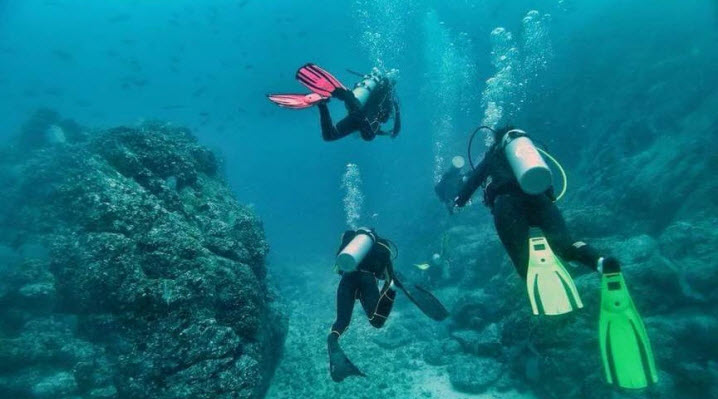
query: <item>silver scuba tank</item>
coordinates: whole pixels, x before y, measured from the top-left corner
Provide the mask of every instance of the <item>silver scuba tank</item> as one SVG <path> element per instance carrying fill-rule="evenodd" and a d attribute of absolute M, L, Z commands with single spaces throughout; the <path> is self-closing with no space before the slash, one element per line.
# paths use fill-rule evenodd
<path fill-rule="evenodd" d="M 338 255 L 336 259 L 335 268 L 337 271 L 350 272 L 356 270 L 358 266 L 363 260 L 369 252 L 376 241 L 376 237 L 370 229 L 366 228 L 359 228 L 356 235 L 342 250 Z"/>
<path fill-rule="evenodd" d="M 515 129 L 505 133 L 502 143 L 505 155 L 522 190 L 528 194 L 536 195 L 544 192 L 550 188 L 552 184 L 552 174 L 548 166 L 540 154 L 531 140 L 523 130 Z"/>
<path fill-rule="evenodd" d="M 352 91 L 356 99 L 358 100 L 362 107 L 366 104 L 371 94 L 374 90 L 379 84 L 382 78 L 380 74 L 376 71 L 372 71 L 372 73 L 365 75 L 363 80 L 357 83 Z"/>

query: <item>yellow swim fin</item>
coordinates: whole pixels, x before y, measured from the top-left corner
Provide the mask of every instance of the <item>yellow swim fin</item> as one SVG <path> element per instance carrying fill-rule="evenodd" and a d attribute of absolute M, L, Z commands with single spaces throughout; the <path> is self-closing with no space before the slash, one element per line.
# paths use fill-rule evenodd
<path fill-rule="evenodd" d="M 578 291 L 570 275 L 558 257 L 554 254 L 541 230 L 537 228 L 531 228 L 529 232 L 529 258 L 526 281 L 528 294 L 534 314 L 557 315 L 564 314 L 583 307 Z"/>

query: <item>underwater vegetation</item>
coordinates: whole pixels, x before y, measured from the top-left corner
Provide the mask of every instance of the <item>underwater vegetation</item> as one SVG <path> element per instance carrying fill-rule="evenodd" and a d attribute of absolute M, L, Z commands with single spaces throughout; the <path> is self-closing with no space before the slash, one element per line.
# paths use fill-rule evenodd
<path fill-rule="evenodd" d="M 259 398 L 267 388 L 286 333 L 286 321 L 267 282 L 265 259 L 268 249 L 261 224 L 251 210 L 237 203 L 220 174 L 220 163 L 210 151 L 198 144 L 188 130 L 158 123 L 91 131 L 61 120 L 52 112 L 42 109 L 26 125 L 16 144 L 2 151 L 2 227 L 0 234 L 3 266 L 0 272 L 0 395 L 5 398 L 144 398 Z M 53 139 L 37 140 L 45 130 Z"/>

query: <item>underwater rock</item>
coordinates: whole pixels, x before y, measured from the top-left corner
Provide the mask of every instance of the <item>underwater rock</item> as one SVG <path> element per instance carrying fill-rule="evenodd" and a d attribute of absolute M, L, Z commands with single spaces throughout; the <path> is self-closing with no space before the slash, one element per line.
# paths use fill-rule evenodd
<path fill-rule="evenodd" d="M 39 399 L 48 399 L 67 396 L 76 392 L 77 390 L 77 383 L 73 375 L 67 372 L 61 372 L 44 379 L 32 387 L 32 396 Z"/>
<path fill-rule="evenodd" d="M 387 349 L 396 349 L 401 347 L 405 345 L 411 341 L 411 333 L 405 329 L 394 328 L 392 329 L 387 329 L 385 333 L 372 338 L 372 341 L 382 348 Z"/>
<path fill-rule="evenodd" d="M 460 356 L 454 358 L 452 363 L 448 367 L 448 371 L 451 383 L 454 388 L 461 392 L 477 394 L 485 391 L 500 378 L 502 371 L 502 366 L 499 362 L 492 358 L 482 358 L 471 356 Z"/>
<path fill-rule="evenodd" d="M 445 339 L 438 342 L 431 342 L 425 345 L 423 356 L 424 361 L 428 364 L 435 366 L 439 366 L 448 364 L 452 355 L 459 354 L 462 350 L 460 345 L 457 341 L 449 339 Z"/>
<path fill-rule="evenodd" d="M 70 142 L 77 142 L 86 139 L 86 133 L 82 127 L 74 121 L 69 119 L 64 119 L 56 111 L 46 108 L 40 108 L 25 122 L 21 129 L 21 133 L 17 141 L 20 147 L 24 149 L 35 149 Z"/>
<path fill-rule="evenodd" d="M 20 255 L 5 257 L 23 262 L 0 268 L 0 397 L 77 398 L 258 398 L 264 395 L 280 354 L 286 332 L 286 320 L 265 277 L 268 248 L 260 222 L 250 209 L 239 204 L 218 172 L 220 166 L 212 153 L 198 144 L 188 130 L 154 122 L 134 128 L 118 128 L 98 132 L 80 141 L 73 139 L 39 151 L 17 148 L 2 160 L 0 180 L 14 179 L 10 189 L 0 195 L 7 205 L 1 213 L 0 244 Z M 33 129 L 59 116 L 46 113 L 25 127 Z M 30 245 L 51 250 L 26 249 Z"/>
<path fill-rule="evenodd" d="M 500 355 L 502 350 L 501 335 L 500 326 L 496 323 L 492 323 L 479 332 L 472 330 L 467 330 L 453 331 L 451 335 L 461 346 L 464 352 L 478 356 L 496 357 Z"/>

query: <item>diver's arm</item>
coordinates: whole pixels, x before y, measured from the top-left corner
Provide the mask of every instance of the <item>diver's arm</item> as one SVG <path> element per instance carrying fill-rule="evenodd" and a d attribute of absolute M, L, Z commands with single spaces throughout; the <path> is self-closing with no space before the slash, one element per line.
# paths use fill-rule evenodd
<path fill-rule="evenodd" d="M 473 172 L 470 175 L 467 181 L 463 185 L 459 191 L 459 193 L 453 203 L 457 206 L 462 207 L 466 204 L 473 194 L 484 181 L 487 177 L 488 173 L 488 159 L 492 150 L 488 150 L 483 159 Z"/>
<path fill-rule="evenodd" d="M 381 131 L 375 133 L 372 128 L 370 123 L 364 118 L 355 115 L 355 117 L 359 126 L 359 130 L 362 138 L 366 141 L 370 141 L 374 139 L 378 134 L 381 134 Z M 347 118 L 353 117 L 350 114 Z"/>
<path fill-rule="evenodd" d="M 394 123 L 391 132 L 387 132 L 380 130 L 375 134 L 377 135 L 385 136 L 389 136 L 394 139 L 398 134 L 400 132 L 401 126 L 400 112 L 398 103 L 395 99 L 393 103 L 394 105 L 395 114 L 394 117 Z"/>
<path fill-rule="evenodd" d="M 395 98 L 393 102 L 395 111 L 394 120 L 394 124 L 391 135 L 392 138 L 396 137 L 399 133 L 401 129 L 401 121 L 400 110 L 398 101 Z"/>

